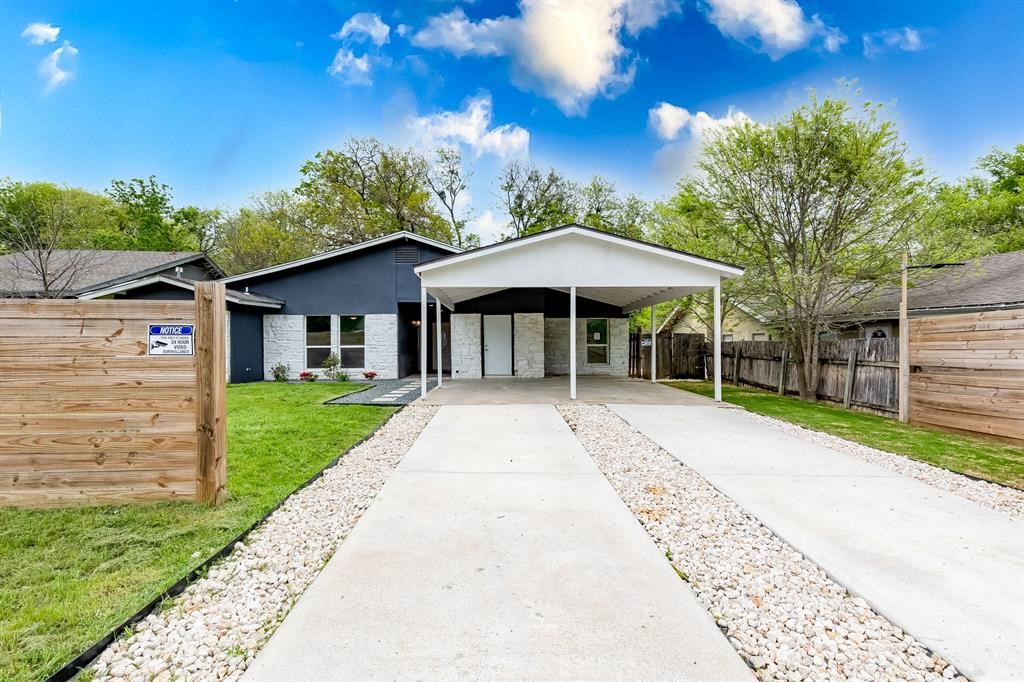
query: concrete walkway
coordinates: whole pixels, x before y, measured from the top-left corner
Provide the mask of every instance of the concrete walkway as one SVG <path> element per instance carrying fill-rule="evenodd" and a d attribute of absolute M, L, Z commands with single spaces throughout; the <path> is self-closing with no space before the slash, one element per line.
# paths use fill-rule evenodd
<path fill-rule="evenodd" d="M 445 379 L 440 389 L 431 391 L 421 401 L 426 404 L 449 405 L 557 404 L 569 402 L 569 378 L 565 376 L 553 376 L 537 379 L 507 378 L 460 379 L 451 380 Z M 646 405 L 715 405 L 713 400 L 689 391 L 683 391 L 641 379 L 604 376 L 578 376 L 577 381 L 577 402 L 590 404 L 627 403 Z"/>
<path fill-rule="evenodd" d="M 937 488 L 763 425 L 741 412 L 702 407 L 610 405 L 611 409 L 705 478 L 888 618 L 949 660 L 975 682 L 1024 679 L 1024 524 Z"/>
<path fill-rule="evenodd" d="M 422 679 L 753 680 L 752 674 L 615 493 L 554 408 L 549 405 L 506 405 L 498 406 L 443 406 L 310 589 L 304 594 L 246 674 L 247 680 Z"/>

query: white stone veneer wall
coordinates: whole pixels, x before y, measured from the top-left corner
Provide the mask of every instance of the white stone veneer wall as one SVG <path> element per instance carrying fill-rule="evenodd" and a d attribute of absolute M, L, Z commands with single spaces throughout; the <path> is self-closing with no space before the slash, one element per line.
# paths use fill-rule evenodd
<path fill-rule="evenodd" d="M 300 372 L 306 370 L 305 315 L 265 315 L 264 320 L 264 380 L 273 380 L 271 369 L 278 363 L 289 365 L 289 377 L 296 380 Z M 397 379 L 398 369 L 397 336 L 397 314 L 373 314 L 365 316 L 365 368 L 342 368 L 352 378 L 361 378 L 362 371 L 371 370 L 376 371 L 380 379 Z M 331 315 L 331 345 L 334 353 L 339 354 L 340 334 L 339 315 Z M 314 369 L 318 374 L 322 375 L 324 370 Z"/>
<path fill-rule="evenodd" d="M 265 315 L 263 324 L 264 380 L 273 380 L 271 369 L 277 364 L 282 363 L 289 366 L 289 378 L 296 378 L 305 366 L 305 327 L 303 315 Z"/>
<path fill-rule="evenodd" d="M 452 313 L 451 318 L 451 347 L 452 379 L 480 378 L 482 374 L 481 337 L 481 316 L 477 314 L 464 314 Z"/>
<path fill-rule="evenodd" d="M 545 329 L 543 313 L 516 313 L 513 320 L 514 346 L 514 366 L 516 376 L 520 378 L 543 378 L 545 374 Z"/>
<path fill-rule="evenodd" d="M 375 371 L 380 379 L 398 379 L 398 317 L 394 314 L 367 314 L 365 318 L 365 370 Z"/>
<path fill-rule="evenodd" d="M 599 375 L 628 376 L 628 360 L 629 322 L 628 318 L 609 318 L 609 362 L 605 364 L 587 364 L 586 359 L 586 318 L 577 318 L 576 341 L 577 375 L 595 374 Z M 569 373 L 569 318 L 545 318 L 544 323 L 544 352 L 545 370 L 547 375 L 563 375 Z"/>

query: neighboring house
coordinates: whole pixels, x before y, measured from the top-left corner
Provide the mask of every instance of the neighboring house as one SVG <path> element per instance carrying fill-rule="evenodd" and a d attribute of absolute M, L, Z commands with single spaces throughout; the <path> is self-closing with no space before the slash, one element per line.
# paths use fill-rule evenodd
<path fill-rule="evenodd" d="M 738 341 L 765 341 L 773 338 L 765 317 L 745 305 L 732 301 L 726 304 L 726 310 L 722 322 L 722 338 L 723 342 Z M 676 306 L 658 329 L 659 333 L 674 333 L 701 334 L 707 339 L 711 339 L 711 334 L 706 324 L 697 315 L 682 306 Z"/>
<path fill-rule="evenodd" d="M 150 277 L 189 281 L 201 281 L 222 278 L 224 274 L 203 252 L 131 251 L 76 249 L 72 250 L 55 250 L 48 255 L 45 265 L 51 284 L 51 297 L 77 298 L 84 293 Z M 42 265 L 32 263 L 36 258 L 32 252 L 19 252 L 0 256 L 0 297 L 36 298 L 44 295 Z M 170 292 L 169 285 L 155 285 L 152 289 Z"/>
<path fill-rule="evenodd" d="M 975 312 L 1024 307 L 1024 250 L 981 257 L 966 262 L 914 267 L 909 272 L 908 317 Z M 840 328 L 838 338 L 890 338 L 899 336 L 899 314 L 901 291 L 899 287 L 884 287 L 865 296 L 832 320 Z"/>
<path fill-rule="evenodd" d="M 204 252 L 117 251 L 113 250 L 59 250 L 51 253 L 47 262 L 47 271 L 55 282 L 50 292 L 60 291 L 60 298 L 160 300 L 193 300 L 195 282 L 215 280 L 225 275 Z M 263 378 L 262 353 L 254 351 L 247 339 L 260 337 L 262 326 L 261 310 L 281 308 L 282 302 L 272 298 L 229 289 L 226 293 L 227 374 L 230 381 L 248 381 Z M 44 295 L 41 283 L 40 267 L 30 265 L 30 255 L 23 253 L 0 255 L 0 297 L 37 298 Z M 232 345 L 231 338 L 239 341 Z"/>

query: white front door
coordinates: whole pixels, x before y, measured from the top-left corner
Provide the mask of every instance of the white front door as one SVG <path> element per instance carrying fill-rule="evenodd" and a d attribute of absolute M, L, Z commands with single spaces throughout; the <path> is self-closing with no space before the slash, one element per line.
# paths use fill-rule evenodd
<path fill-rule="evenodd" d="M 512 315 L 483 315 L 484 370 L 484 375 L 493 376 L 510 376 L 512 372 Z"/>

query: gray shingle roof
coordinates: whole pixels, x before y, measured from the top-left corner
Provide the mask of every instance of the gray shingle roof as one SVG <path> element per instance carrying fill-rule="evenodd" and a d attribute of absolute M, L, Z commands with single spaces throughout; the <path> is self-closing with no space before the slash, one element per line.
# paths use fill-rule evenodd
<path fill-rule="evenodd" d="M 1007 307 L 1024 305 L 1024 250 L 981 257 L 965 263 L 932 268 L 911 270 L 908 291 L 908 309 L 912 312 L 922 312 L 941 309 Z M 884 287 L 854 305 L 844 318 L 857 318 L 878 319 L 898 316 L 901 290 L 897 287 Z"/>
<path fill-rule="evenodd" d="M 93 250 L 56 250 L 51 254 L 49 271 L 56 274 L 67 269 L 68 264 L 78 260 L 72 279 L 67 284 L 67 295 L 85 290 L 116 283 L 163 271 L 175 266 L 202 259 L 205 265 L 214 269 L 213 277 L 221 275 L 203 252 Z M 41 281 L 23 252 L 0 256 L 0 296 L 21 295 L 28 296 L 37 295 L 41 290 Z"/>

